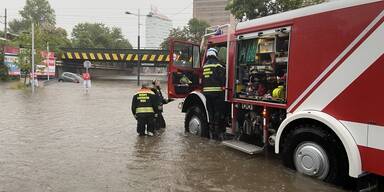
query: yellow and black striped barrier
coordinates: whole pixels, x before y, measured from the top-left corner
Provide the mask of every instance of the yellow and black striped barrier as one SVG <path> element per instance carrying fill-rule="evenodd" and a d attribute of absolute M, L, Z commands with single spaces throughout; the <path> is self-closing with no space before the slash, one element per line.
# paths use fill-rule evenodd
<path fill-rule="evenodd" d="M 130 50 L 125 52 L 123 51 L 99 50 L 62 50 L 61 57 L 60 55 L 61 60 L 80 61 L 88 60 L 91 61 L 95 61 L 118 62 L 126 62 L 128 63 L 133 62 L 137 62 L 139 58 L 138 50 Z M 170 61 L 170 57 L 167 51 L 157 50 L 144 50 L 140 53 L 141 58 L 141 62 L 152 63 L 167 63 Z"/>

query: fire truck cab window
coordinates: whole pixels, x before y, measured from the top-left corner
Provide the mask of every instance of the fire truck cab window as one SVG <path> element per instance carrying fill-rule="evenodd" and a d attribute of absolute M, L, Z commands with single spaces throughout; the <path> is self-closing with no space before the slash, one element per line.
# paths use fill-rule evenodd
<path fill-rule="evenodd" d="M 256 33 L 256 35 L 242 36 L 238 38 L 238 44 L 235 83 L 235 98 L 257 100 L 278 103 L 286 103 L 286 83 L 288 68 L 289 35 L 289 30 L 286 28 L 282 28 Z"/>
<path fill-rule="evenodd" d="M 183 68 L 192 68 L 193 64 L 192 62 L 193 60 L 193 46 L 190 45 L 186 46 L 188 45 L 179 44 L 181 45 L 176 45 L 174 49 L 174 53 L 173 56 L 174 62 L 173 62 L 175 66 Z"/>

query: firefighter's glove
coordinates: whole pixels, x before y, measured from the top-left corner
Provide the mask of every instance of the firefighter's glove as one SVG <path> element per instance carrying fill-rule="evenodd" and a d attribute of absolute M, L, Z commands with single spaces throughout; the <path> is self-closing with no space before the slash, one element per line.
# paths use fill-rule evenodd
<path fill-rule="evenodd" d="M 167 103 L 174 101 L 176 99 L 170 98 L 168 100 L 167 98 Z"/>

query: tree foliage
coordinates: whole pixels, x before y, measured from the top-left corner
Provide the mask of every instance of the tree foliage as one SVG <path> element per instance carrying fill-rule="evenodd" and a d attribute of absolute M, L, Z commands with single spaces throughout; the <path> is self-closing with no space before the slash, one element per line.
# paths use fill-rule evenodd
<path fill-rule="evenodd" d="M 230 10 L 233 15 L 239 20 L 248 19 L 252 19 L 269 15 L 278 13 L 295 9 L 324 2 L 326 0 L 230 0 L 226 6 L 226 10 Z"/>
<path fill-rule="evenodd" d="M 168 46 L 168 42 L 172 39 L 184 41 L 190 41 L 196 43 L 200 43 L 202 38 L 203 37 L 205 33 L 205 29 L 210 26 L 206 21 L 200 20 L 194 18 L 190 20 L 189 19 L 188 25 L 181 28 L 180 27 L 176 28 L 173 28 L 170 32 L 169 36 L 162 42 L 161 46 L 163 49 L 167 49 L 169 45 Z"/>
<path fill-rule="evenodd" d="M 31 25 L 31 21 L 33 21 L 37 26 L 46 25 L 51 26 L 55 26 L 56 21 L 55 12 L 51 7 L 48 1 L 46 0 L 26 0 L 26 3 L 22 10 L 19 11 L 21 18 L 20 20 L 14 20 L 9 23 L 10 29 L 11 32 L 15 33 L 19 33 L 23 31 L 27 31 L 30 29 Z"/>
<path fill-rule="evenodd" d="M 200 43 L 201 39 L 204 35 L 205 33 L 205 29 L 210 26 L 206 21 L 195 19 L 197 18 L 192 18 L 194 19 L 189 20 L 188 25 L 189 37 L 192 42 Z"/>
<path fill-rule="evenodd" d="M 123 37 L 121 29 L 116 27 L 108 28 L 105 24 L 97 23 L 80 23 L 74 27 L 72 34 L 72 46 L 78 48 L 117 48 L 115 49 L 124 48 L 132 48 L 132 46 L 127 39 Z"/>
<path fill-rule="evenodd" d="M 49 42 L 51 51 L 58 52 L 61 47 L 65 47 L 70 46 L 70 42 L 67 36 L 67 32 L 63 28 L 59 28 L 55 27 L 56 20 L 55 15 L 55 11 L 51 7 L 47 0 L 26 0 L 26 3 L 22 10 L 19 11 L 21 18 L 20 20 L 14 20 L 10 22 L 10 31 L 20 35 L 11 43 L 17 47 L 19 46 L 31 48 L 31 24 L 33 20 L 35 27 L 35 47 L 37 51 L 42 50 L 46 50 L 47 41 Z"/>
<path fill-rule="evenodd" d="M 18 57 L 17 64 L 21 71 L 24 72 L 29 72 L 31 69 L 32 54 L 31 50 L 31 37 L 28 33 L 23 33 L 17 38 L 15 42 L 12 43 L 16 44 L 20 47 L 20 51 Z M 43 42 L 37 38 L 35 42 L 35 64 L 39 64 L 42 60 L 39 49 L 37 49 L 38 46 L 42 47 Z M 35 37 L 39 37 L 42 36 L 41 30 L 36 30 Z"/>

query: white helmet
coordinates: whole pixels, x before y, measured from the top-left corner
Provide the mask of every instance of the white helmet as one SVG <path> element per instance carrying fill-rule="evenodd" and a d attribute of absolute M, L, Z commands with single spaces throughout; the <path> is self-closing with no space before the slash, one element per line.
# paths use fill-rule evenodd
<path fill-rule="evenodd" d="M 217 57 L 217 53 L 218 51 L 214 48 L 209 48 L 207 52 L 207 57 L 210 56 L 212 56 Z"/>

